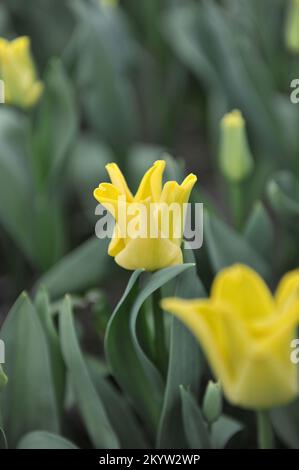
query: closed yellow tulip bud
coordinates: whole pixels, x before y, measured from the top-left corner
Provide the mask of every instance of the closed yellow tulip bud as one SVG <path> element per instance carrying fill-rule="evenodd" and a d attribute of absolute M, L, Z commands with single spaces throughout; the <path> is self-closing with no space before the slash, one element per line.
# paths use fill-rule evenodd
<path fill-rule="evenodd" d="M 247 140 L 244 118 L 239 110 L 234 110 L 222 117 L 220 128 L 219 162 L 221 170 L 226 178 L 230 181 L 235 182 L 240 182 L 251 173 L 253 166 L 253 159 L 250 152 Z"/>
<path fill-rule="evenodd" d="M 175 204 L 180 208 L 187 202 L 192 189 L 197 179 L 195 175 L 191 174 L 180 185 L 174 181 L 169 181 L 162 185 L 162 178 L 165 166 L 165 160 L 160 160 L 155 162 L 151 168 L 144 175 L 137 191 L 134 197 L 128 187 L 124 177 L 115 163 L 109 163 L 106 167 L 112 183 L 102 183 L 94 190 L 94 197 L 99 202 L 112 214 L 116 222 L 112 239 L 109 246 L 108 254 L 115 258 L 116 263 L 126 269 L 133 270 L 142 268 L 148 271 L 153 271 L 181 263 L 183 262 L 181 246 L 183 231 L 183 210 L 179 213 L 166 210 L 167 220 L 165 225 L 164 210 Z"/>
<path fill-rule="evenodd" d="M 4 81 L 5 98 L 5 102 L 11 104 L 24 108 L 32 107 L 38 100 L 42 92 L 43 88 L 42 82 L 38 81 L 34 64 L 30 51 L 30 42 L 29 38 L 24 36 L 11 41 L 0 38 L 0 78 Z"/>
<path fill-rule="evenodd" d="M 163 308 L 180 318 L 190 329 L 198 339 L 209 361 L 215 376 L 220 380 L 224 393 L 229 401 L 242 407 L 258 410 L 267 409 L 285 404 L 298 396 L 298 368 L 291 360 L 291 342 L 296 336 L 296 328 L 299 322 L 299 270 L 292 271 L 283 277 L 273 297 L 262 279 L 255 271 L 244 265 L 234 265 L 218 273 L 213 283 L 210 298 L 205 300 L 188 300 L 169 298 L 162 301 Z"/>
<path fill-rule="evenodd" d="M 285 36 L 286 44 L 289 50 L 295 53 L 299 53 L 299 0 L 290 0 L 289 3 L 287 15 L 286 19 L 286 23 Z"/>

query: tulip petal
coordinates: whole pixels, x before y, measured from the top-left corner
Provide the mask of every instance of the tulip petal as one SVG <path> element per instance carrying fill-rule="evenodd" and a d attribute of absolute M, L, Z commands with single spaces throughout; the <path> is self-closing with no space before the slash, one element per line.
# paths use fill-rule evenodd
<path fill-rule="evenodd" d="M 299 296 L 299 269 L 291 271 L 284 275 L 281 280 L 277 288 L 275 295 L 275 300 L 278 307 L 280 307 L 289 299 L 295 296 Z"/>
<path fill-rule="evenodd" d="M 114 186 L 119 190 L 121 194 L 125 194 L 127 201 L 129 202 L 133 201 L 133 196 L 130 190 L 127 185 L 126 181 L 121 171 L 116 163 L 109 163 L 105 167 L 109 175 L 111 181 Z"/>
<path fill-rule="evenodd" d="M 104 206 L 112 215 L 117 220 L 118 209 L 118 205 L 121 204 L 121 199 L 122 195 L 119 189 L 112 184 L 108 183 L 101 183 L 98 188 L 95 189 L 93 194 L 96 200 Z M 122 202 L 125 203 L 125 201 Z"/>
<path fill-rule="evenodd" d="M 138 238 L 127 241 L 125 248 L 115 257 L 116 263 L 126 269 L 133 270 L 142 268 L 148 271 L 153 271 L 182 263 L 183 261 L 181 249 L 176 245 L 167 239 L 151 238 Z"/>
<path fill-rule="evenodd" d="M 153 165 L 145 174 L 142 179 L 136 194 L 135 197 L 135 201 L 142 201 L 148 198 L 151 198 L 152 202 L 157 202 L 159 201 L 162 189 L 162 178 L 165 166 L 165 160 L 157 160 Z"/>
<path fill-rule="evenodd" d="M 237 264 L 227 268 L 223 269 L 216 277 L 213 284 L 211 294 L 211 299 L 223 302 L 230 306 L 245 321 L 251 322 L 253 320 L 257 321 L 262 320 L 274 314 L 275 310 L 274 302 L 271 294 L 263 279 L 253 270 L 246 265 Z"/>
<path fill-rule="evenodd" d="M 258 353 L 255 357 L 253 354 L 240 372 L 239 380 L 234 389 L 230 390 L 227 395 L 230 401 L 239 406 L 256 410 L 259 409 L 269 409 L 277 406 L 281 406 L 293 400 L 298 395 L 297 374 L 297 368 L 295 364 L 292 364 L 289 357 L 282 363 L 277 362 L 273 357 L 269 351 L 265 351 L 265 354 Z"/>
<path fill-rule="evenodd" d="M 248 339 L 243 324 L 220 304 L 213 303 L 208 300 L 185 300 L 173 298 L 169 298 L 162 301 L 162 308 L 177 316 L 188 327 L 198 340 L 202 346 L 217 379 L 219 379 L 223 385 L 225 390 L 231 389 L 236 379 L 240 365 L 246 356 L 246 348 L 248 343 Z"/>

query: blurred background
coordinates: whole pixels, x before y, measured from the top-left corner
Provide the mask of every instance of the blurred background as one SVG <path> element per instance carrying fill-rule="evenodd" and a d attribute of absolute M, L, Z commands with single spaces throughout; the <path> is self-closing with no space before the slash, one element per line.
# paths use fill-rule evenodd
<path fill-rule="evenodd" d="M 214 249 L 207 240 L 199 254 L 199 273 L 207 287 L 218 268 L 222 253 L 238 252 L 235 240 L 246 239 L 256 251 L 263 274 L 271 270 L 270 281 L 274 283 L 282 272 L 298 264 L 299 164 L 299 144 L 298 140 L 299 106 L 290 102 L 290 82 L 299 76 L 299 13 L 295 11 L 295 1 L 275 0 L 183 0 L 2 0 L 0 8 L 0 30 L 2 38 L 11 39 L 25 35 L 29 36 L 39 79 L 44 83 L 44 94 L 33 108 L 25 111 L 5 104 L 0 105 L 0 283 L 1 315 L 5 314 L 18 294 L 24 289 L 34 292 L 38 284 L 46 285 L 52 300 L 58 300 L 66 291 L 77 294 L 79 305 L 92 305 L 97 312 L 115 305 L 130 274 L 118 268 L 106 254 L 107 242 L 95 239 L 94 232 L 96 203 L 91 193 L 99 183 L 108 179 L 104 167 L 107 162 L 117 162 L 134 190 L 144 172 L 154 160 L 166 154 L 168 179 L 181 179 L 186 171 L 198 175 L 198 185 L 192 199 L 202 202 L 215 219 L 206 229 L 213 238 Z M 253 164 L 250 172 L 235 183 L 219 166 L 220 122 L 225 114 L 236 108 L 240 110 L 245 120 L 248 143 Z M 236 189 L 241 200 L 241 218 L 235 219 L 236 201 Z M 235 241 L 226 247 L 226 238 Z M 245 257 L 252 259 L 251 250 Z"/>

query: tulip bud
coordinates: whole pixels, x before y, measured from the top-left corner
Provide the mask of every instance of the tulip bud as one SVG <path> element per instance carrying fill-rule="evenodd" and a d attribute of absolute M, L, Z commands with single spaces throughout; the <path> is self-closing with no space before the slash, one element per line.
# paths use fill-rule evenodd
<path fill-rule="evenodd" d="M 38 80 L 33 60 L 30 49 L 30 41 L 28 37 L 25 36 L 16 38 L 12 41 L 8 41 L 4 38 L 0 38 L 0 79 L 4 82 L 5 98 L 5 103 L 12 104 L 24 108 L 32 107 L 39 99 L 43 90 L 43 84 Z"/>
<path fill-rule="evenodd" d="M 222 411 L 222 393 L 220 384 L 217 382 L 209 381 L 206 389 L 203 401 L 203 407 L 202 409 L 204 417 L 209 425 L 218 420 L 221 415 Z"/>
<path fill-rule="evenodd" d="M 220 128 L 220 139 L 219 158 L 221 170 L 227 179 L 233 182 L 239 182 L 246 178 L 251 173 L 253 166 L 253 159 L 250 152 L 247 140 L 244 118 L 239 110 L 234 110 L 222 117 Z"/>
<path fill-rule="evenodd" d="M 286 45 L 289 50 L 295 53 L 299 53 L 299 0 L 290 0 L 289 3 L 286 20 L 285 37 Z"/>

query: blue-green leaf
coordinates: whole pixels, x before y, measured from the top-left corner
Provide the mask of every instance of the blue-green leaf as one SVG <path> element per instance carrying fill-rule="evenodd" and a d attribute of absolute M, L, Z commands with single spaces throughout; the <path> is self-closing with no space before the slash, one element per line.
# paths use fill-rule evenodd
<path fill-rule="evenodd" d="M 182 386 L 180 388 L 182 404 L 182 410 L 184 427 L 189 446 L 192 449 L 209 449 L 211 446 L 210 439 L 205 422 L 204 422 L 202 414 L 194 398 L 190 392 Z"/>
<path fill-rule="evenodd" d="M 60 314 L 59 318 L 61 345 L 64 358 L 70 377 L 71 383 L 76 395 L 76 400 L 81 414 L 91 440 L 96 448 L 118 448 L 119 444 L 118 439 L 110 423 L 105 410 L 98 394 L 92 382 L 82 355 L 76 335 L 72 316 L 71 299 L 66 295 Z"/>
<path fill-rule="evenodd" d="M 3 425 L 8 439 L 9 447 L 14 447 L 22 436 L 31 430 L 40 429 L 57 432 L 59 428 L 58 414 L 52 377 L 51 363 L 46 341 L 43 330 L 34 307 L 26 294 L 22 294 L 18 299 L 7 316 L 1 331 L 1 337 L 5 343 L 6 355 L 5 371 L 9 377 L 7 385 L 0 394 L 0 400 L 3 419 Z"/>
<path fill-rule="evenodd" d="M 37 431 L 26 434 L 21 440 L 18 445 L 18 449 L 77 449 L 77 446 L 70 441 L 56 434 L 51 433 L 42 431 Z"/>
<path fill-rule="evenodd" d="M 181 405 L 181 398 L 179 388 L 180 384 L 188 387 L 192 393 L 197 394 L 202 371 L 203 363 L 199 345 L 189 330 L 176 318 L 172 316 L 171 320 L 170 341 L 169 361 L 166 386 L 163 403 L 163 408 L 160 420 L 157 442 L 158 447 L 163 448 L 183 448 L 186 441 L 182 420 Z M 192 267 L 178 276 L 175 296 L 185 298 L 205 297 L 205 291 L 196 273 L 196 267 Z M 194 258 L 191 250 L 185 250 L 185 261 L 193 262 Z"/>

